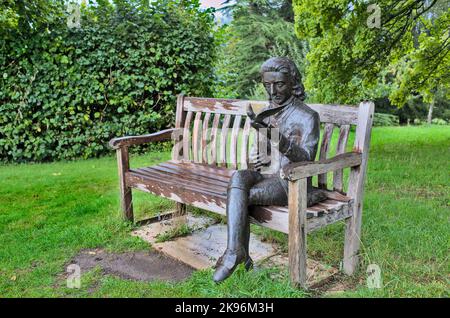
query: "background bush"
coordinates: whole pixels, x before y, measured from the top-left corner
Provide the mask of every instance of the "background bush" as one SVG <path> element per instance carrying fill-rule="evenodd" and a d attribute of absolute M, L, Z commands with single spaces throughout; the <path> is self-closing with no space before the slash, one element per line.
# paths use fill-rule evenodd
<path fill-rule="evenodd" d="M 398 126 L 399 124 L 399 120 L 398 116 L 390 114 L 380 113 L 376 113 L 374 114 L 373 125 L 376 126 Z"/>
<path fill-rule="evenodd" d="M 213 74 L 212 70 L 215 54 L 212 11 L 200 11 L 198 1 L 170 0 L 153 2 L 149 5 L 146 1 L 115 1 L 114 5 L 106 1 L 98 1 L 96 6 L 84 6 L 81 11 L 81 28 L 68 28 L 66 8 L 62 3 L 54 2 L 52 17 L 41 24 L 23 21 L 4 23 L 0 45 L 0 160 L 17 162 L 53 160 L 94 157 L 110 152 L 106 144 L 112 137 L 153 132 L 172 125 L 174 118 L 176 94 L 209 95 Z"/>

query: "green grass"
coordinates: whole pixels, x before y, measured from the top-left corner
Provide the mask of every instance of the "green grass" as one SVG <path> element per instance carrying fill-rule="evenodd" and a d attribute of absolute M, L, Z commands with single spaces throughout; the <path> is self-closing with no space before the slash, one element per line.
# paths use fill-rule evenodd
<path fill-rule="evenodd" d="M 174 228 L 166 232 L 161 233 L 156 236 L 156 243 L 158 243 L 172 240 L 179 237 L 187 236 L 193 232 L 193 229 L 187 224 L 181 224 L 183 225 Z"/>
<path fill-rule="evenodd" d="M 82 274 L 82 289 L 67 289 L 64 277 L 67 264 L 81 249 L 102 248 L 112 251 L 146 250 L 149 245 L 129 234 L 133 226 L 121 221 L 118 206 L 118 190 L 115 157 L 110 157 L 83 161 L 28 165 L 0 165 L 0 297 L 261 297 L 304 297 L 310 294 L 289 287 L 286 273 L 276 269 L 246 272 L 241 268 L 224 284 L 216 285 L 211 280 L 212 270 L 196 272 L 190 279 L 182 283 L 150 282 L 135 282 L 103 274 L 98 269 Z M 338 295 L 344 297 L 360 296 L 367 297 L 448 297 L 450 229 L 449 224 L 449 183 L 450 127 L 445 126 L 417 127 L 380 127 L 373 130 L 363 212 L 362 247 L 362 266 L 355 278 L 345 278 L 351 289 Z M 308 252 L 311 257 L 334 266 L 339 266 L 343 248 L 343 224 L 336 224 L 308 236 Z M 174 207 L 172 202 L 146 194 L 134 192 L 136 218 L 143 218 Z M 368 289 L 365 282 L 365 269 L 371 263 L 381 267 L 383 282 L 383 289 Z M 169 159 L 170 153 L 155 153 L 132 157 L 132 166 L 149 165 Z M 280 241 L 286 246 L 286 235 L 256 228 L 269 240 Z"/>

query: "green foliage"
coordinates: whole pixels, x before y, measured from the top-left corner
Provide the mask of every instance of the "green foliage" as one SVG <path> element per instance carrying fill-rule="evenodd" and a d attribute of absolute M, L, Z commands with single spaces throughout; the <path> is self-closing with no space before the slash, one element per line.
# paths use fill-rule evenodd
<path fill-rule="evenodd" d="M 398 116 L 400 124 L 412 123 L 416 120 L 421 121 L 426 121 L 428 113 L 428 109 L 424 102 L 423 98 L 419 95 L 417 95 L 412 97 L 400 108 L 394 106 L 387 97 L 379 98 L 374 98 L 376 112 L 392 114 Z M 450 101 L 445 96 L 442 91 L 438 90 L 435 95 L 434 98 L 433 117 L 441 118 L 446 121 L 450 121 Z"/>
<path fill-rule="evenodd" d="M 435 118 L 433 119 L 432 120 L 432 124 L 439 125 L 447 125 L 450 123 L 445 120 L 440 118 Z"/>
<path fill-rule="evenodd" d="M 63 17 L 63 10 L 60 10 L 64 4 L 65 0 L 2 0 L 0 10 L 0 35 L 3 37 L 15 36 L 15 34 L 11 34 L 9 30 L 13 29 L 23 35 L 38 29 L 46 29 L 51 24 Z"/>
<path fill-rule="evenodd" d="M 266 0 L 251 0 L 247 1 L 240 1 L 232 6 L 233 19 L 230 25 L 225 27 L 228 38 L 221 54 L 222 63 L 218 66 L 219 76 L 222 82 L 222 87 L 226 87 L 225 96 L 247 98 L 254 94 L 255 87 L 260 81 L 260 65 L 271 56 L 288 56 L 295 60 L 302 72 L 304 67 L 303 60 L 305 53 L 305 42 L 297 39 L 294 32 L 293 13 L 290 5 L 291 1 L 279 0 L 270 1 Z M 230 92 L 234 92 L 236 96 L 231 96 Z M 216 95 L 220 95 L 220 90 Z"/>
<path fill-rule="evenodd" d="M 399 117 L 391 114 L 379 113 L 375 113 L 373 121 L 373 125 L 376 126 L 398 126 L 399 124 Z"/>
<path fill-rule="evenodd" d="M 434 125 L 447 125 L 450 123 L 445 120 L 441 118 L 433 118 L 431 123 Z M 413 124 L 417 125 L 421 125 L 428 124 L 426 120 L 422 120 L 417 118 L 415 120 L 414 118 Z"/>
<path fill-rule="evenodd" d="M 97 156 L 110 152 L 106 144 L 112 137 L 153 132 L 171 125 L 174 119 L 175 95 L 181 92 L 194 95 L 208 95 L 213 77 L 212 69 L 215 53 L 212 11 L 201 11 L 197 0 L 161 0 L 144 7 L 145 1 L 115 1 L 114 7 L 107 1 L 98 1 L 98 6 L 83 6 L 80 29 L 69 29 L 64 18 L 51 20 L 45 28 L 37 25 L 25 35 L 18 26 L 10 26 L 8 31 L 11 36 L 0 38 L 0 160 L 17 162 L 30 161 L 43 161 Z M 61 13 L 66 11 L 61 5 Z"/>
<path fill-rule="evenodd" d="M 367 97 L 367 90 L 377 90 L 381 74 L 391 74 L 387 82 L 392 88 L 387 92 L 392 103 L 398 106 L 402 106 L 415 95 L 422 95 L 426 104 L 432 100 L 436 90 L 449 87 L 450 47 L 450 9 L 444 0 L 432 1 L 411 0 L 405 1 L 393 0 L 359 1 L 347 0 L 295 0 L 294 5 L 296 34 L 302 39 L 309 41 L 311 49 L 307 56 L 308 62 L 307 77 L 305 86 L 318 102 L 331 102 L 354 103 Z M 375 13 L 368 5 L 377 5 L 380 9 L 380 27 L 369 27 L 368 22 Z"/>

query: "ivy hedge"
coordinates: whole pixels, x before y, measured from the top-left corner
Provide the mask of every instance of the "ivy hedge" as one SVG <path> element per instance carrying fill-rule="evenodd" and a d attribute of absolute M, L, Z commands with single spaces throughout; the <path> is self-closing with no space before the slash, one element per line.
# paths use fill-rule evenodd
<path fill-rule="evenodd" d="M 139 6 L 130 1 L 121 1 L 112 6 L 108 1 L 102 1 L 100 5 L 83 7 L 81 11 L 81 28 L 69 28 L 67 24 L 67 14 L 54 19 L 43 28 L 30 28 L 25 34 L 22 30 L 11 28 L 0 40 L 0 160 L 6 162 L 37 162 L 94 157 L 110 153 L 107 143 L 112 137 L 153 132 L 173 125 L 176 95 L 181 92 L 194 95 L 210 95 L 213 78 L 213 64 L 215 57 L 215 43 L 212 12 L 201 10 L 198 1 L 175 0 L 153 1 L 145 7 Z"/>

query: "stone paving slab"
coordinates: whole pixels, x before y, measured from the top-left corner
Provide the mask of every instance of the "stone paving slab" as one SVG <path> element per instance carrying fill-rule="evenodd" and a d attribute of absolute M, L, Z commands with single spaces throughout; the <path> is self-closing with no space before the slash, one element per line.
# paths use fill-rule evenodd
<path fill-rule="evenodd" d="M 213 267 L 226 248 L 227 229 L 225 224 L 216 224 L 214 219 L 204 216 L 194 216 L 190 214 L 142 226 L 131 234 L 137 236 L 150 243 L 155 249 L 180 261 L 198 270 L 201 270 Z M 287 268 L 288 260 L 288 256 L 280 252 L 279 247 L 274 244 L 264 242 L 256 235 L 252 233 L 250 239 L 250 254 L 255 263 L 256 267 L 266 268 L 276 266 Z M 329 279 L 339 271 L 334 268 L 308 258 L 307 263 L 308 268 L 307 273 L 309 285 L 312 286 Z M 158 242 L 158 236 L 172 230 L 176 227 L 186 223 L 192 231 L 190 235 L 163 242 Z"/>

